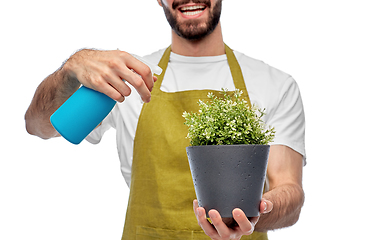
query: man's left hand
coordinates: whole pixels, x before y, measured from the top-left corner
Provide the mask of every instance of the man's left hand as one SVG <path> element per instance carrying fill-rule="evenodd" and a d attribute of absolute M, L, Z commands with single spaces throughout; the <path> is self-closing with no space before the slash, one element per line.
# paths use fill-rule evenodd
<path fill-rule="evenodd" d="M 216 210 L 210 210 L 209 214 L 212 224 L 206 219 L 206 213 L 204 208 L 198 206 L 198 201 L 194 199 L 193 204 L 194 210 L 198 223 L 205 233 L 209 237 L 214 240 L 238 240 L 244 235 L 248 235 L 252 234 L 260 216 L 256 217 L 252 217 L 250 221 L 248 219 L 245 214 L 242 210 L 237 208 L 232 211 L 234 219 L 237 223 L 237 226 L 230 228 L 224 223 L 218 211 Z M 261 200 L 260 207 L 260 214 L 268 213 L 272 210 L 273 206 L 273 202 L 263 199 Z"/>

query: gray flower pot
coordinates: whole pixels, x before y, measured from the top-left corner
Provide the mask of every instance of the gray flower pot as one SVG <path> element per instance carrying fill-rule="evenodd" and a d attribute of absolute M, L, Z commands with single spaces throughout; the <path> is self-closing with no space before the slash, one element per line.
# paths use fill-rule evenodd
<path fill-rule="evenodd" d="M 232 218 L 232 210 L 236 208 L 242 209 L 248 218 L 251 217 L 259 216 L 259 206 L 262 196 L 265 179 L 270 146 L 268 145 L 209 145 L 207 146 L 192 146 L 186 148 L 188 158 L 194 185 L 199 206 L 204 207 L 207 214 L 210 209 L 216 209 L 223 218 Z"/>

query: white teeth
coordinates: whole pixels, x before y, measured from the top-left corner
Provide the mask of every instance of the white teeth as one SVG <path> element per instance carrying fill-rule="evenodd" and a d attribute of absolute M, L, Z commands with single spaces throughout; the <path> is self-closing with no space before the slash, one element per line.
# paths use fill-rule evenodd
<path fill-rule="evenodd" d="M 184 11 L 188 11 L 197 10 L 201 10 L 205 8 L 204 6 L 200 5 L 196 6 L 189 6 L 183 7 L 179 10 Z"/>
<path fill-rule="evenodd" d="M 201 5 L 197 5 L 195 6 L 186 6 L 181 8 L 180 11 L 184 14 L 188 16 L 192 16 L 200 13 L 205 9 L 205 6 Z"/>
<path fill-rule="evenodd" d="M 200 11 L 188 12 L 183 12 L 184 15 L 192 16 L 198 14 L 202 12 L 202 10 L 198 10 Z"/>

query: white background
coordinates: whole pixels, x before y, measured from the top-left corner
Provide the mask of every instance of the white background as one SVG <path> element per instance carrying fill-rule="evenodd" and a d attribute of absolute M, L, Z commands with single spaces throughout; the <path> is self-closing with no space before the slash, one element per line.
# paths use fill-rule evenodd
<path fill-rule="evenodd" d="M 111 0 L 97 1 L 73 0 L 53 1 L 35 0 L 31 1 L 20 0 L 2 2 L 0 10 L 0 43 L 1 112 L 0 191 L 0 240 L 36 239 L 41 240 L 121 239 L 125 211 L 128 198 L 128 189 L 120 172 L 113 130 L 109 131 L 100 144 L 95 146 L 85 142 L 75 147 L 62 138 L 45 141 L 27 134 L 24 125 L 24 114 L 39 83 L 48 75 L 57 69 L 75 50 L 86 47 L 106 49 L 120 49 L 143 56 L 170 44 L 170 28 L 161 9 L 156 0 Z M 255 1 L 225 0 L 223 4 L 222 23 L 225 42 L 234 49 L 261 60 L 292 75 L 297 81 L 301 89 L 307 120 L 306 142 L 308 163 L 304 170 L 304 185 L 306 200 L 300 220 L 294 227 L 269 233 L 271 239 L 350 239 L 350 236 L 362 235 L 365 210 L 362 196 L 365 171 L 364 141 L 365 137 L 364 121 L 366 44 L 365 25 L 366 21 L 365 8 L 363 0 L 310 0 L 304 1 L 282 0 L 259 0 Z"/>

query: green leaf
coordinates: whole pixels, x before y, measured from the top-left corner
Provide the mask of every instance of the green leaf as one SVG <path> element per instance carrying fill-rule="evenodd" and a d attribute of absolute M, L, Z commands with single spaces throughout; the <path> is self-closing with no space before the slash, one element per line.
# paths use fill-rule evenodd
<path fill-rule="evenodd" d="M 188 137 L 192 146 L 203 145 L 214 145 L 249 144 L 261 144 L 265 145 L 274 140 L 275 131 L 272 127 L 266 128 L 265 124 L 261 118 L 265 115 L 264 111 L 255 106 L 251 106 L 243 99 L 239 99 L 243 92 L 237 89 L 230 95 L 227 89 L 222 89 L 222 98 L 216 97 L 213 93 L 209 93 L 208 96 L 211 101 L 206 103 L 206 102 L 199 100 L 198 104 L 200 108 L 197 113 L 190 113 L 184 112 L 182 116 L 186 119 L 185 123 L 188 127 L 187 139 Z"/>

